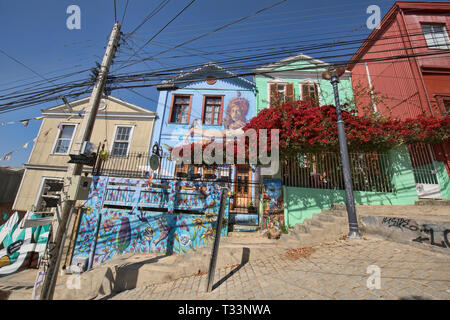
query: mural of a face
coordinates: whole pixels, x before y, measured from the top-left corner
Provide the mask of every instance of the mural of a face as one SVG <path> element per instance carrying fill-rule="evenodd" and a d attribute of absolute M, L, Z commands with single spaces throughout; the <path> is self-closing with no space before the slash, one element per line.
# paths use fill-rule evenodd
<path fill-rule="evenodd" d="M 240 93 L 238 93 L 238 96 L 230 101 L 226 109 L 226 114 L 224 124 L 225 129 L 232 129 L 232 130 L 241 128 L 245 125 L 247 121 L 246 117 L 249 110 L 249 103 L 247 99 L 240 97 Z"/>

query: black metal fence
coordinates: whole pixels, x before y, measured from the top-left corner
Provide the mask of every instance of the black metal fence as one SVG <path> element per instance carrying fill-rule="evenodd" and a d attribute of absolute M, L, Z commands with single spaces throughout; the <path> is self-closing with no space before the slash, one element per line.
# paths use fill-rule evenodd
<path fill-rule="evenodd" d="M 343 190 L 345 187 L 341 162 L 341 157 L 339 153 L 324 152 L 320 153 L 299 154 L 295 157 L 285 160 L 282 166 L 283 179 L 283 184 L 287 186 L 320 189 L 328 189 Z M 354 191 L 389 192 L 393 192 L 391 165 L 387 154 L 373 152 L 369 153 L 349 153 L 352 180 Z"/>

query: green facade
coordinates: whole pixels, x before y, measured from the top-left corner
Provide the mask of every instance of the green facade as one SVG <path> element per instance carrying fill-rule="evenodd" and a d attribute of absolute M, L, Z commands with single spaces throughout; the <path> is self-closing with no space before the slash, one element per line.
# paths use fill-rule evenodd
<path fill-rule="evenodd" d="M 267 67 L 270 71 L 264 73 L 265 75 L 259 74 L 255 76 L 254 81 L 256 85 L 257 93 L 256 101 L 257 105 L 257 112 L 269 106 L 268 87 L 268 83 L 273 82 L 280 82 L 293 83 L 295 100 L 301 100 L 300 91 L 300 85 L 307 81 L 316 82 L 319 86 L 319 99 L 321 105 L 335 104 L 333 91 L 330 81 L 322 79 L 321 74 L 325 71 L 325 67 L 317 67 L 324 64 L 324 63 L 303 55 L 299 55 L 297 62 L 293 57 L 293 62 L 287 63 L 282 63 L 282 65 L 274 68 Z M 350 73 L 345 73 L 340 79 L 339 88 L 340 104 L 348 103 L 351 104 L 353 101 L 353 93 Z"/>
<path fill-rule="evenodd" d="M 389 160 L 392 170 L 392 183 L 394 187 L 394 192 L 387 193 L 354 191 L 355 204 L 360 205 L 411 205 L 418 199 L 415 182 L 408 151 L 404 145 L 393 150 L 389 151 Z M 289 226 L 293 226 L 297 223 L 301 223 L 307 218 L 311 218 L 313 214 L 320 213 L 322 209 L 329 209 L 332 203 L 345 204 L 345 190 L 318 189 L 289 187 L 283 187 L 285 214 L 285 223 Z"/>

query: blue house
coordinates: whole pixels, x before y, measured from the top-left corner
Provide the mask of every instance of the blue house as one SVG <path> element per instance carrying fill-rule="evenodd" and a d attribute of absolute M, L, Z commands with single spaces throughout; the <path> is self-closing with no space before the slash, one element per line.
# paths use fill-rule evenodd
<path fill-rule="evenodd" d="M 215 141 L 220 141 L 226 132 L 239 131 L 256 113 L 256 99 L 255 84 L 251 81 L 222 68 L 214 63 L 210 62 L 196 69 L 181 73 L 177 76 L 160 84 L 157 88 L 160 92 L 157 110 L 157 118 L 155 122 L 151 146 L 158 144 L 167 156 L 174 147 L 192 143 L 201 139 L 211 139 Z M 182 164 L 171 166 L 160 165 L 166 176 L 179 176 L 183 174 L 194 174 L 198 179 L 223 178 L 230 183 L 231 192 L 230 223 L 234 223 L 249 226 L 257 226 L 259 222 L 257 208 L 259 201 L 259 195 L 256 190 L 260 179 L 257 168 L 246 165 L 221 165 L 214 167 L 204 167 Z"/>

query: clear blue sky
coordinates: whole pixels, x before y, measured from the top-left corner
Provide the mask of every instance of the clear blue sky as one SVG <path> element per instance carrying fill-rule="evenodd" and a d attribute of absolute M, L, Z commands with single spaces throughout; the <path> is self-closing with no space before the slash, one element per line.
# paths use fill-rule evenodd
<path fill-rule="evenodd" d="M 372 31 L 365 27 L 368 16 L 365 9 L 372 4 L 380 5 L 382 17 L 395 1 L 389 0 L 346 0 L 342 1 L 322 0 L 311 1 L 289 0 L 280 5 L 242 22 L 160 56 L 155 60 L 129 67 L 117 72 L 149 72 L 170 67 L 184 66 L 255 54 L 262 47 L 275 49 L 305 43 L 309 44 L 331 42 L 325 38 L 346 39 L 363 39 Z M 31 1 L 0 1 L 0 19 L 3 29 L 0 49 L 45 77 L 51 77 L 94 67 L 95 61 L 100 62 L 114 21 L 113 0 L 51 0 Z M 146 57 L 205 33 L 234 20 L 245 16 L 276 2 L 276 0 L 197 0 L 166 29 L 139 53 L 140 57 Z M 189 0 L 173 0 L 138 30 L 128 42 L 135 49 L 141 46 L 183 8 Z M 43 80 L 34 73 L 0 53 L 0 95 L 8 94 L 7 88 L 22 86 L 26 83 Z M 24 143 L 32 140 L 37 134 L 41 121 L 31 121 L 26 128 L 20 124 L 0 126 L 0 158 L 9 152 L 21 147 Z M 122 28 L 123 33 L 130 33 L 162 0 L 130 0 Z M 115 90 L 112 95 L 155 111 L 158 92 L 153 88 L 143 88 L 135 90 L 149 98 L 144 98 L 127 90 Z M 60 100 L 19 110 L 0 114 L 0 122 L 14 121 L 42 115 L 39 110 L 60 104 Z M 77 4 L 81 10 L 81 30 L 69 30 L 66 26 L 67 15 L 66 10 L 70 4 Z M 0 166 L 22 166 L 28 159 L 32 144 L 27 148 L 14 153 L 9 161 L 0 161 Z M 334 47 L 326 53 L 322 51 L 307 51 L 303 53 L 319 58 L 332 54 L 352 53 L 357 49 L 354 45 L 341 51 Z M 121 63 L 130 57 L 131 52 L 126 46 L 122 45 L 111 70 L 112 75 Z M 117 0 L 117 17 L 122 20 L 126 0 Z M 265 62 L 273 62 L 292 54 L 268 58 Z M 69 79 L 75 80 L 89 77 L 87 72 Z M 226 50 L 244 48 L 243 52 L 221 52 Z M 188 53 L 196 55 L 189 58 Z M 211 55 L 204 52 L 216 52 Z"/>

